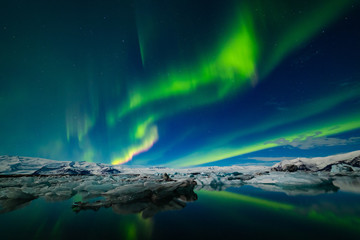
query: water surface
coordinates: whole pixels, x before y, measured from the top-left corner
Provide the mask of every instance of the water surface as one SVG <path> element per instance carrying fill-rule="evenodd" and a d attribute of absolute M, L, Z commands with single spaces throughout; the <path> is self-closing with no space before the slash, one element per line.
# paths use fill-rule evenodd
<path fill-rule="evenodd" d="M 1 239 L 135 239 L 236 239 L 251 238 L 302 239 L 355 239 L 360 233 L 360 194 L 341 192 L 330 193 L 308 196 L 300 195 L 290 196 L 284 193 L 266 191 L 249 186 L 241 186 L 220 191 L 196 190 L 197 200 L 192 202 L 188 202 L 184 208 L 173 210 L 170 204 L 160 206 L 154 216 L 144 218 L 144 213 L 129 214 L 115 206 L 101 208 L 96 211 L 92 210 L 74 211 L 73 203 L 81 200 L 81 196 L 77 195 L 69 200 L 54 202 L 48 202 L 43 199 L 37 199 L 19 209 L 1 214 L 0 221 Z"/>

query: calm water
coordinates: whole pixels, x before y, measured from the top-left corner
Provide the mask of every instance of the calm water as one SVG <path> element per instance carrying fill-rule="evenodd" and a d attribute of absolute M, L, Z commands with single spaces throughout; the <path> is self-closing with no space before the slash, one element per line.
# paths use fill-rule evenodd
<path fill-rule="evenodd" d="M 165 210 L 172 207 L 164 207 L 152 217 L 144 219 L 141 213 L 135 214 L 126 214 L 115 207 L 101 208 L 97 211 L 85 210 L 76 213 L 72 208 L 72 203 L 81 200 L 79 196 L 60 202 L 47 202 L 42 199 L 35 200 L 25 207 L 9 212 L 0 215 L 0 225 L 1 239 L 142 239 L 231 239 L 258 238 L 262 237 L 278 239 L 358 239 L 360 232 L 360 195 L 356 194 L 341 192 L 322 194 L 314 196 L 289 196 L 283 193 L 269 192 L 249 186 L 244 186 L 237 188 L 230 188 L 225 191 L 212 191 L 200 190 L 196 191 L 198 197 L 196 201 L 187 203 L 184 208 L 176 210 Z"/>

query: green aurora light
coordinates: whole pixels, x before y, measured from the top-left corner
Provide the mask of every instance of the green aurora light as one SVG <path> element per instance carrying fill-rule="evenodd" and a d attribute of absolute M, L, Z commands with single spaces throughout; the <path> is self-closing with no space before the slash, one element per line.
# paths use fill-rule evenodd
<path fill-rule="evenodd" d="M 344 134 L 348 136 L 360 129 L 358 107 L 360 91 L 358 70 L 351 65 L 352 59 L 336 68 L 328 69 L 337 60 L 329 59 L 322 62 L 306 52 L 305 60 L 317 66 L 324 65 L 324 69 L 312 69 L 309 63 L 299 75 L 304 80 L 282 79 L 280 72 L 289 77 L 297 69 L 288 62 L 304 49 L 308 49 L 318 41 L 325 44 L 318 49 L 332 49 L 337 58 L 343 57 L 321 37 L 324 31 L 340 31 L 345 25 L 337 26 L 342 18 L 355 18 L 350 14 L 356 2 L 352 0 L 315 1 L 310 4 L 297 1 L 229 1 L 225 4 L 209 3 L 206 8 L 188 1 L 177 1 L 155 5 L 139 0 L 132 4 L 120 6 L 122 10 L 114 9 L 111 17 L 103 16 L 111 10 L 111 4 L 102 6 L 107 9 L 76 18 L 58 20 L 55 13 L 53 20 L 47 20 L 51 30 L 40 29 L 43 14 L 35 15 L 37 7 L 28 15 L 34 22 L 26 31 L 17 25 L 6 24 L 1 28 L 4 35 L 1 50 L 7 58 L 0 58 L 3 86 L 0 90 L 1 130 L 6 139 L 1 140 L 0 154 L 9 154 L 35 156 L 66 160 L 70 159 L 118 164 L 122 163 L 184 167 L 210 163 L 268 149 L 276 149 L 294 141 L 304 141 L 309 138 L 319 138 Z M 287 103 L 284 111 L 262 107 L 274 94 Z M 339 35 L 335 42 L 352 38 Z M 82 19 L 87 19 L 95 24 L 84 25 Z M 190 122 L 193 114 L 198 120 Z M 19 23 L 28 22 L 24 17 Z M 300 81 L 304 82 L 303 86 L 298 85 Z"/>

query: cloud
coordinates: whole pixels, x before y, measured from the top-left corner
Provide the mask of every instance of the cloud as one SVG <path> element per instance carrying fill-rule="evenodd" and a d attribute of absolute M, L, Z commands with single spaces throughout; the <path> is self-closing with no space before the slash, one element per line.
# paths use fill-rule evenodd
<path fill-rule="evenodd" d="M 310 136 L 305 138 L 306 139 L 298 138 L 297 138 L 291 141 L 287 140 L 284 138 L 280 138 L 276 140 L 268 142 L 271 143 L 275 143 L 279 145 L 288 146 L 290 146 L 301 149 L 309 149 L 317 147 L 327 147 L 334 146 L 347 145 L 351 144 L 358 143 L 360 142 L 360 137 L 353 137 L 346 139 L 337 138 L 321 137 L 316 137 L 321 134 L 321 132 L 317 132 L 314 136 Z"/>
<path fill-rule="evenodd" d="M 249 157 L 248 159 L 259 161 L 270 162 L 274 161 L 278 161 L 289 160 L 294 159 L 297 157 Z"/>

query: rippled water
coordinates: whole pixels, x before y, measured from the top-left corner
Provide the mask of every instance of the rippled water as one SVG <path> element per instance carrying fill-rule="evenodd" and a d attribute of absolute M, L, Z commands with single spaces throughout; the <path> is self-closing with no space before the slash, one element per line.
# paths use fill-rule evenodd
<path fill-rule="evenodd" d="M 339 192 L 307 196 L 290 196 L 283 193 L 269 192 L 248 186 L 244 186 L 236 188 L 230 188 L 223 191 L 216 191 L 200 190 L 196 191 L 197 200 L 185 204 L 180 207 L 167 203 L 158 207 L 153 216 L 149 217 L 140 210 L 135 214 L 126 214 L 126 209 L 113 206 L 99 208 L 97 211 L 91 209 L 78 211 L 73 207 L 73 203 L 82 200 L 78 195 L 69 200 L 58 202 L 47 202 L 42 199 L 37 199 L 16 210 L 0 214 L 0 223 L 1 239 L 130 239 L 242 239 L 247 238 L 302 239 L 356 239 L 360 233 L 360 194 Z"/>

